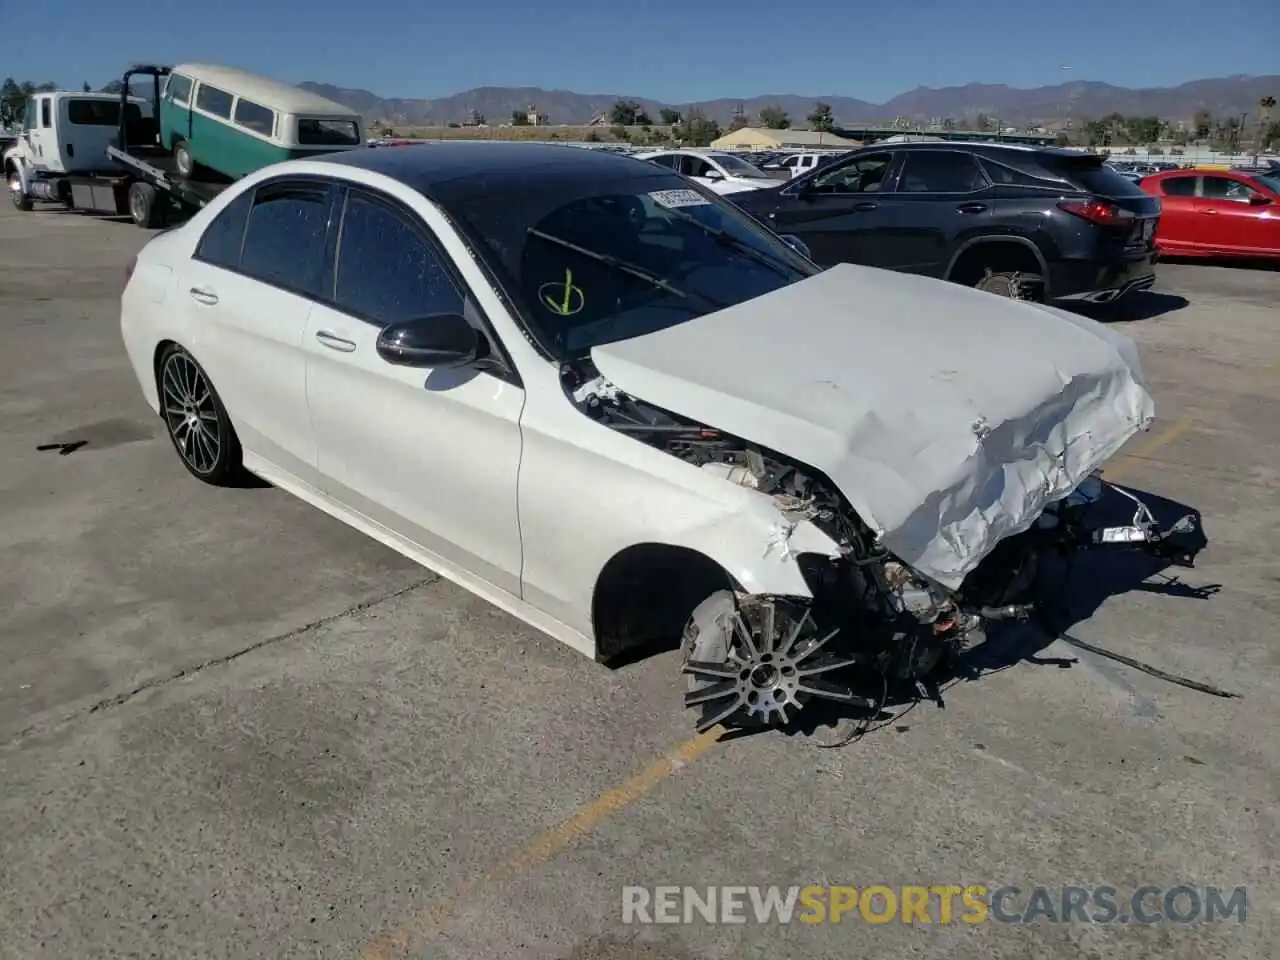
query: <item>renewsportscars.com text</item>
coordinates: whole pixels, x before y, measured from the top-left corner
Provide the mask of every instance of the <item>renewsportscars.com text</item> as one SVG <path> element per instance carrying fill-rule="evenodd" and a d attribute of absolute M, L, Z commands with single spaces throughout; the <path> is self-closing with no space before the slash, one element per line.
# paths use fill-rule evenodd
<path fill-rule="evenodd" d="M 629 924 L 754 923 L 763 924 L 828 924 L 845 922 L 922 924 L 1045 923 L 1153 923 L 1246 922 L 1247 888 L 1179 885 L 1167 887 L 1144 885 L 1126 892 L 1110 886 L 933 885 L 812 886 L 627 886 L 622 890 L 622 921 Z"/>

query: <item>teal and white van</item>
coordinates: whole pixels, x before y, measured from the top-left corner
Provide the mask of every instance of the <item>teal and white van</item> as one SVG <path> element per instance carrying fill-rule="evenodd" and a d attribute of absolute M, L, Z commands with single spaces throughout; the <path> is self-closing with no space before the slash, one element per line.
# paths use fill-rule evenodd
<path fill-rule="evenodd" d="M 360 116 L 349 108 L 294 86 L 224 66 L 181 64 L 171 69 L 160 101 L 160 135 L 163 148 L 172 151 L 179 176 L 192 177 L 198 166 L 235 179 L 275 162 L 365 146 L 364 126 Z"/>

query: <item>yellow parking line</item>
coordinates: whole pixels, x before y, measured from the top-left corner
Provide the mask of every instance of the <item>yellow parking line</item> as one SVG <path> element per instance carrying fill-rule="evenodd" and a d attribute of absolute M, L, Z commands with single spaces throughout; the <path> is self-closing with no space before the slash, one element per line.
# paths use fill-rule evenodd
<path fill-rule="evenodd" d="M 1195 425 L 1195 419 L 1190 416 L 1185 416 L 1170 423 L 1168 427 L 1150 437 L 1131 452 L 1119 455 L 1102 468 L 1105 479 L 1117 480 L 1138 467 L 1151 458 L 1155 453 L 1183 435 Z"/>
<path fill-rule="evenodd" d="M 588 833 L 605 820 L 629 806 L 686 765 L 708 751 L 725 731 L 721 726 L 715 728 L 684 742 L 622 784 L 605 792 L 581 808 L 567 820 L 541 834 L 523 849 L 487 873 L 466 883 L 450 897 L 426 911 L 411 917 L 367 946 L 359 955 L 360 960 L 387 960 L 440 929 L 475 892 L 485 885 L 502 881 L 550 860 L 577 839 Z"/>
<path fill-rule="evenodd" d="M 441 929 L 472 896 L 484 886 L 506 880 L 552 859 L 577 839 L 587 834 L 608 818 L 628 807 L 679 770 L 708 751 L 725 731 L 722 727 L 716 727 L 679 745 L 669 753 L 650 764 L 626 782 L 601 794 L 560 824 L 544 832 L 521 850 L 488 872 L 463 884 L 453 895 L 427 910 L 410 917 L 368 945 L 359 955 L 359 960 L 388 960 Z M 1175 421 L 1129 453 L 1116 457 L 1105 470 L 1105 476 L 1114 480 L 1129 472 L 1192 428 L 1195 419 L 1188 416 Z"/>

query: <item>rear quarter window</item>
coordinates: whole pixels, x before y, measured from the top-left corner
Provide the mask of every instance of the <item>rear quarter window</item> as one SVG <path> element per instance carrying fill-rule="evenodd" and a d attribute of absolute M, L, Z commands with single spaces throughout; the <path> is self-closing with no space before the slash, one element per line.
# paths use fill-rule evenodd
<path fill-rule="evenodd" d="M 120 106 L 118 101 L 110 100 L 74 100 L 68 100 L 68 119 L 71 124 L 78 125 L 107 126 L 117 126 L 119 121 L 119 114 Z"/>
<path fill-rule="evenodd" d="M 1041 161 L 1052 172 L 1059 174 L 1084 191 L 1111 198 L 1144 196 L 1145 192 L 1137 183 L 1128 179 L 1106 164 L 1089 160 L 1061 159 L 1056 158 L 1050 161 Z"/>

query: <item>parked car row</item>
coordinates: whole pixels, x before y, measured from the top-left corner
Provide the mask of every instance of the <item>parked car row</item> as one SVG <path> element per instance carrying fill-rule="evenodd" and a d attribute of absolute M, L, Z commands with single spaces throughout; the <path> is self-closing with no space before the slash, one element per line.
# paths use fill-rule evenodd
<path fill-rule="evenodd" d="M 1139 182 L 1140 188 L 1161 200 L 1162 212 L 1156 236 L 1157 246 L 1161 254 L 1204 257 L 1252 258 L 1280 258 L 1280 169 L 1261 169 L 1211 170 L 1181 169 L 1163 172 L 1145 177 Z"/>
<path fill-rule="evenodd" d="M 1153 286 L 1157 255 L 1280 256 L 1280 173 L 1261 166 L 1258 170 L 1201 171 L 1163 162 L 1163 170 L 1144 177 L 1120 171 L 1121 165 L 1089 152 L 1006 144 L 918 141 L 873 144 L 829 159 L 824 165 L 780 184 L 740 157 L 709 151 L 679 150 L 639 155 L 685 175 L 724 196 L 774 230 L 797 239 L 817 264 L 857 263 L 941 278 L 1011 297 L 1046 301 L 1108 303 Z"/>

